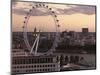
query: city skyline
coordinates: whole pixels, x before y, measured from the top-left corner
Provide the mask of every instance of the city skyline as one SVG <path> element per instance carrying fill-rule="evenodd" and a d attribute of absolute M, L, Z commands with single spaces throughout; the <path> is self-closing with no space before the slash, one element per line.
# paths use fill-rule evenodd
<path fill-rule="evenodd" d="M 88 5 L 63 4 L 49 3 L 38 2 L 20 1 L 17 2 L 13 1 L 12 4 L 12 43 L 11 58 L 14 60 L 11 60 L 11 72 L 13 75 L 18 74 L 30 74 L 37 73 L 56 72 L 70 71 L 91 70 L 96 69 L 96 33 L 95 29 L 96 25 L 96 6 Z"/>
<path fill-rule="evenodd" d="M 95 12 L 96 14 L 95 9 L 96 11 L 95 6 L 89 6 L 79 5 L 59 4 L 55 4 L 47 3 L 47 5 L 52 8 L 53 8 L 53 9 L 56 13 L 60 22 L 59 21 L 60 26 L 61 24 L 60 31 L 69 30 L 67 31 L 72 31 L 81 32 L 81 29 L 84 28 L 89 28 L 89 32 L 95 32 L 95 16 L 96 18 Z M 32 2 L 13 2 L 12 5 L 12 31 L 22 31 L 23 24 L 24 18 L 29 9 L 31 9 L 32 5 Z M 42 8 L 42 10 L 40 9 L 38 9 L 34 12 L 36 12 L 37 10 L 38 14 L 37 16 L 36 13 L 33 13 L 29 23 L 29 31 L 33 31 L 33 30 L 35 27 L 45 29 L 49 31 L 55 31 L 54 22 L 52 18 L 47 12 L 48 11 Z M 33 4 L 34 6 L 34 3 Z M 42 26 L 39 26 L 40 25 Z"/>

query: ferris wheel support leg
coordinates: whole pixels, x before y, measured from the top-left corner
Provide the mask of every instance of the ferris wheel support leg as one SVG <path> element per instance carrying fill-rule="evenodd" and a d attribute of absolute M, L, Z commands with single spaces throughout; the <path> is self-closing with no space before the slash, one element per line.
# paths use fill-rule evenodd
<path fill-rule="evenodd" d="M 30 54 L 32 53 L 36 43 L 38 39 L 38 36 L 35 40 L 35 41 L 31 49 Z"/>
<path fill-rule="evenodd" d="M 40 33 L 37 38 L 37 42 L 35 52 L 35 56 L 37 53 L 38 45 L 39 41 Z"/>

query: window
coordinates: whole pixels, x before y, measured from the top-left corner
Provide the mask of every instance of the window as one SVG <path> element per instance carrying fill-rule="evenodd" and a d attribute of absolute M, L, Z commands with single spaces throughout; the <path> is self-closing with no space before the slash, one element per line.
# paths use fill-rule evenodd
<path fill-rule="evenodd" d="M 44 70 L 47 71 L 47 69 Z"/>
<path fill-rule="evenodd" d="M 19 70 L 15 71 L 18 72 L 19 72 Z"/>
<path fill-rule="evenodd" d="M 33 66 L 36 67 L 36 65 Z"/>
<path fill-rule="evenodd" d="M 42 65 L 39 66 L 42 67 Z"/>
<path fill-rule="evenodd" d="M 19 66 L 16 67 L 19 68 Z"/>
<path fill-rule="evenodd" d="M 35 66 L 32 65 L 31 67 L 33 68 Z"/>
<path fill-rule="evenodd" d="M 36 68 L 34 71 L 36 72 Z"/>
<path fill-rule="evenodd" d="M 16 68 L 16 66 L 12 67 L 15 68 Z"/>
<path fill-rule="evenodd" d="M 22 68 L 22 66 L 19 67 Z"/>
<path fill-rule="evenodd" d="M 25 66 L 22 67 L 25 68 Z"/>
<path fill-rule="evenodd" d="M 55 67 L 55 65 L 52 66 Z"/>
<path fill-rule="evenodd" d="M 47 67 L 47 65 L 44 66 Z"/>
<path fill-rule="evenodd" d="M 36 66 L 39 67 L 39 65 Z"/>
<path fill-rule="evenodd" d="M 49 66 L 52 67 L 52 65 Z"/>
<path fill-rule="evenodd" d="M 49 69 L 46 70 L 49 71 Z"/>
<path fill-rule="evenodd" d="M 28 68 L 28 66 L 25 67 Z"/>
<path fill-rule="evenodd" d="M 41 72 L 41 69 L 40 70 Z"/>
<path fill-rule="evenodd" d="M 44 64 L 43 67 L 45 66 Z"/>

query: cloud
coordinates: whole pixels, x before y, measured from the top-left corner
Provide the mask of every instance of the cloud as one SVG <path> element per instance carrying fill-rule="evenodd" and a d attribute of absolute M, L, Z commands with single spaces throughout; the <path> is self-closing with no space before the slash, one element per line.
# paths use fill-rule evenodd
<path fill-rule="evenodd" d="M 12 13 L 19 15 L 26 15 L 29 11 L 29 9 L 25 8 L 17 8 L 19 9 L 14 9 L 13 8 Z M 31 15 L 34 16 L 42 16 L 51 15 L 49 13 L 42 11 L 39 9 L 35 9 L 33 10 Z"/>
<path fill-rule="evenodd" d="M 12 0 L 12 7 L 14 7 L 18 4 L 16 3 L 20 0 Z"/>
<path fill-rule="evenodd" d="M 22 10 L 21 8 L 19 9 L 14 9 L 13 8 L 12 13 L 20 15 L 24 15 L 28 12 L 26 10 Z"/>
<path fill-rule="evenodd" d="M 64 14 L 69 15 L 73 14 L 78 13 L 89 15 L 95 14 L 95 10 L 96 10 L 95 6 L 79 5 L 66 5 L 66 8 L 62 9 L 64 8 L 55 8 L 57 7 L 53 8 L 57 15 L 58 14 L 59 15 Z M 25 3 L 27 4 L 24 3 L 23 5 L 27 6 L 25 7 L 21 7 L 19 8 L 15 7 L 19 5 L 15 5 L 18 3 L 15 1 L 11 3 L 15 6 L 12 10 L 13 13 L 16 14 L 20 15 L 24 15 L 28 13 L 30 7 L 32 7 L 32 3 L 27 3 L 29 4 Z M 34 16 L 43 16 L 50 15 L 50 13 L 47 13 L 47 10 L 41 9 L 35 9 L 32 14 Z M 45 11 L 45 12 L 44 13 L 44 11 Z"/>
<path fill-rule="evenodd" d="M 77 13 L 85 14 L 90 15 L 95 14 L 95 9 L 96 11 L 95 6 L 82 6 L 76 5 L 78 6 L 74 6 L 68 9 L 58 9 L 56 10 L 60 11 L 61 14 L 65 14 L 69 15 Z"/>

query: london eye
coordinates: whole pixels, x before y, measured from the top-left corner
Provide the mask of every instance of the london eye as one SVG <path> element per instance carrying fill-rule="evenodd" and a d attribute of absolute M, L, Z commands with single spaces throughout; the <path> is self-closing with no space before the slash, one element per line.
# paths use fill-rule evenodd
<path fill-rule="evenodd" d="M 53 39 L 54 39 L 51 45 L 47 51 L 43 52 L 40 54 L 39 55 L 52 54 L 53 54 L 53 53 L 56 49 L 57 45 L 59 41 L 60 33 L 59 34 L 60 30 L 59 31 L 60 27 L 60 23 L 59 25 L 58 15 L 57 17 L 55 10 L 54 12 L 53 8 L 49 7 L 49 5 L 44 3 L 37 3 L 33 4 L 31 9 L 29 9 L 29 10 L 25 17 L 23 28 L 23 33 L 24 41 L 28 51 L 30 52 L 28 53 L 35 55 L 35 56 L 38 55 L 38 51 L 39 47 L 40 41 L 42 30 L 40 29 L 38 29 L 38 32 L 36 36 L 35 35 L 35 40 L 34 38 L 32 45 L 29 41 L 29 35 L 28 34 L 29 30 L 28 32 L 28 27 L 29 23 L 28 25 L 30 18 L 34 15 L 32 15 L 35 11 L 37 14 L 36 10 L 38 9 L 42 9 L 40 8 L 46 9 L 46 13 L 51 16 L 54 22 L 55 31 L 55 35 Z"/>

